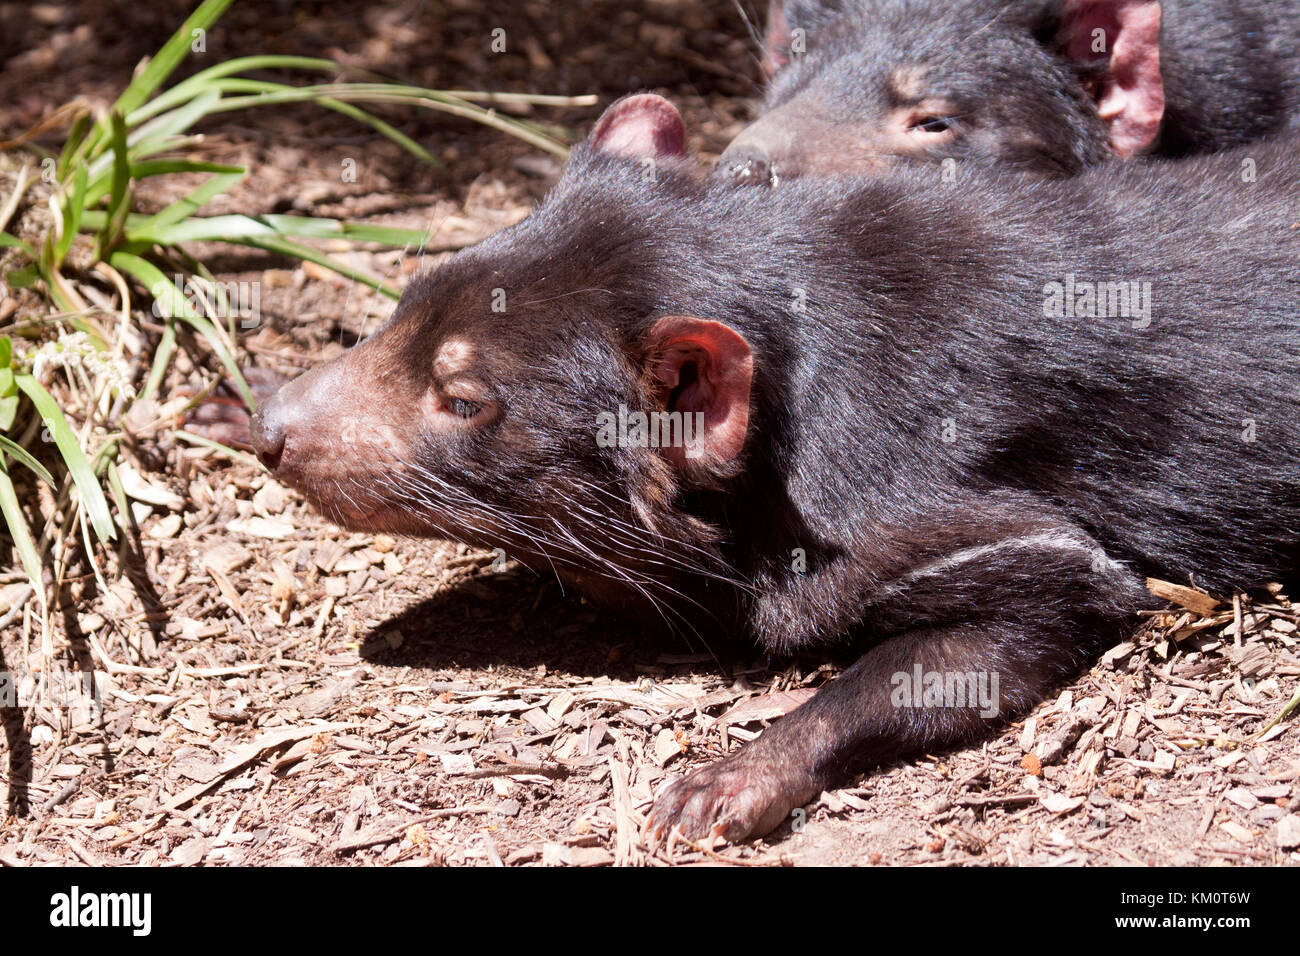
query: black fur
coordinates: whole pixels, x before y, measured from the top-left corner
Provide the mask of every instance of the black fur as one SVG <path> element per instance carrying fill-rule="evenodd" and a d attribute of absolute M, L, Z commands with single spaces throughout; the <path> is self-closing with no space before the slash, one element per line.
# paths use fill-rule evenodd
<path fill-rule="evenodd" d="M 964 169 L 952 183 L 935 167 L 912 168 L 887 177 L 794 182 L 781 191 L 731 189 L 664 160 L 655 169 L 579 147 L 559 185 L 532 216 L 413 281 L 384 330 L 262 412 L 278 440 L 274 464 L 326 508 L 340 506 L 321 469 L 379 526 L 503 544 L 512 554 L 598 589 L 651 597 L 677 621 L 729 620 L 763 646 L 784 650 L 857 636 L 871 645 L 857 665 L 741 752 L 685 780 L 659 799 L 653 821 L 699 834 L 715 828 L 734 838 L 769 830 L 821 789 L 898 755 L 969 741 L 1033 703 L 1134 625 L 1137 610 L 1153 604 L 1143 574 L 1225 590 L 1296 570 L 1300 511 L 1300 169 L 1294 139 L 1189 161 L 1105 168 L 1060 183 Z M 751 417 L 743 456 L 727 470 L 674 473 L 654 449 L 596 447 L 596 417 L 621 405 L 647 408 L 642 369 L 648 327 L 665 314 L 724 321 L 750 342 L 755 358 Z M 448 339 L 473 344 L 472 376 L 500 414 L 480 429 L 425 433 L 398 416 L 429 390 L 432 358 Z M 997 674 L 1000 687 L 996 719 L 969 707 L 900 709 L 891 698 L 891 680 L 920 666 L 925 672 Z M 1149 317 L 1053 318 L 1046 315 L 1047 285 L 1076 280 L 1152 283 Z M 329 455 L 341 396 L 356 396 L 357 434 L 402 430 L 413 449 L 407 456 L 360 452 L 345 465 Z M 407 397 L 374 398 L 377 381 Z M 502 290 L 507 311 L 492 311 L 494 290 Z"/>

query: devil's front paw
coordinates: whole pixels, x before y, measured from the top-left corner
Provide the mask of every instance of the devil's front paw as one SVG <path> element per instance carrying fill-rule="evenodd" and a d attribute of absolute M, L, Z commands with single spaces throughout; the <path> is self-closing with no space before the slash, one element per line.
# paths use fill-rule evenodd
<path fill-rule="evenodd" d="M 646 839 L 653 845 L 665 841 L 674 829 L 691 841 L 720 837 L 732 843 L 765 835 L 783 822 L 793 810 L 811 799 L 821 789 L 805 776 L 780 768 L 776 763 L 749 756 L 747 750 L 693 773 L 674 783 L 657 798 L 645 826 Z"/>

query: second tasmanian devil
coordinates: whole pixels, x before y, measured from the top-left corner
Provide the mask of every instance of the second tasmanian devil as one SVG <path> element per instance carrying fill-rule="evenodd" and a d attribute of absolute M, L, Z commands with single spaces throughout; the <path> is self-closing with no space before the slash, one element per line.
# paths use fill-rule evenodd
<path fill-rule="evenodd" d="M 497 548 L 622 603 L 642 602 L 693 628 L 716 618 L 776 652 L 853 640 L 863 654 L 842 676 L 745 747 L 678 782 L 656 799 L 650 831 L 741 838 L 770 831 L 823 789 L 896 757 L 970 742 L 1037 701 L 1136 625 L 1137 611 L 1152 604 L 1144 574 L 1225 590 L 1296 570 L 1300 532 L 1300 172 L 1292 142 L 1175 164 L 1115 167 L 1057 183 L 972 171 L 948 185 L 932 169 L 751 191 L 700 180 L 683 152 L 683 123 L 669 102 L 643 93 L 612 105 L 544 203 L 526 220 L 411 281 L 390 321 L 367 342 L 288 385 L 258 413 L 253 438 L 262 461 L 334 519 L 354 528 L 450 537 Z"/>
<path fill-rule="evenodd" d="M 1145 154 L 1179 156 L 1228 148 L 1279 132 L 1300 117 L 1300 0 L 772 0 L 766 39 L 768 68 L 773 72 L 762 116 L 734 140 L 719 162 L 719 172 L 746 182 L 775 182 L 810 173 L 873 171 L 901 162 L 954 160 L 1003 165 L 1050 175 L 1069 175 L 1114 158 Z"/>

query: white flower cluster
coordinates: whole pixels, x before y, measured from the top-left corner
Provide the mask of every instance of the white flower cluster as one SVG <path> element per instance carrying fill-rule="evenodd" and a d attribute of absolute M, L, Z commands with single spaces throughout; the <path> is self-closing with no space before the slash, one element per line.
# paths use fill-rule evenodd
<path fill-rule="evenodd" d="M 56 368 L 73 369 L 83 367 L 89 376 L 103 378 L 115 395 L 133 398 L 135 391 L 130 381 L 126 364 L 121 361 L 114 361 L 108 353 L 100 351 L 84 332 L 74 331 L 42 345 L 29 354 L 33 377 L 44 383 L 48 382 L 48 373 Z"/>

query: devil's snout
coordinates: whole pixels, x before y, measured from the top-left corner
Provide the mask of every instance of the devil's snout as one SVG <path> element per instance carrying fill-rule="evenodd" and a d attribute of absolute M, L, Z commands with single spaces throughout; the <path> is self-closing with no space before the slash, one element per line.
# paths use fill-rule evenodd
<path fill-rule="evenodd" d="M 252 445 L 259 459 L 272 472 L 294 470 L 294 463 L 287 459 L 295 457 L 301 459 L 313 443 L 326 436 L 320 433 L 330 416 L 323 404 L 330 392 L 330 386 L 339 376 L 334 365 L 325 365 L 295 379 L 282 387 L 261 405 L 251 424 Z"/>
<path fill-rule="evenodd" d="M 765 149 L 760 145 L 752 143 L 730 147 L 719 160 L 718 165 L 722 172 L 739 185 L 768 185 L 772 179 L 771 161 Z"/>
<path fill-rule="evenodd" d="M 284 449 L 286 430 L 286 408 L 279 392 L 264 403 L 252 419 L 251 434 L 253 447 L 259 459 L 273 473 L 279 466 Z"/>

